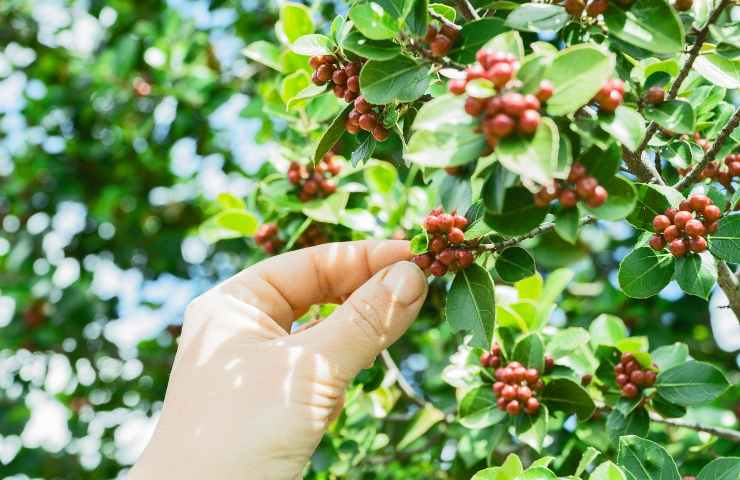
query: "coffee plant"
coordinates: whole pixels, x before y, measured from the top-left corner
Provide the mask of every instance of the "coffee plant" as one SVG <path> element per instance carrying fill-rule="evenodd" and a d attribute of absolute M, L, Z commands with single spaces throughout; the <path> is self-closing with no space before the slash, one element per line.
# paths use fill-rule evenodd
<path fill-rule="evenodd" d="M 378 238 L 409 240 L 411 260 L 429 276 L 430 294 L 418 321 L 403 338 L 360 374 L 346 394 L 345 407 L 306 467 L 304 478 L 407 478 L 496 480 L 575 479 L 606 480 L 732 480 L 740 478 L 740 373 L 737 366 L 740 308 L 740 4 L 731 0 L 625 0 L 507 1 L 358 0 L 298 2 L 205 2 L 210 12 L 231 11 L 228 26 L 206 25 L 166 2 L 89 2 L 91 19 L 117 12 L 118 20 L 104 29 L 96 52 L 86 56 L 47 41 L 31 0 L 0 5 L 0 38 L 39 54 L 35 61 L 10 67 L 45 85 L 44 96 L 30 94 L 14 118 L 32 131 L 49 130 L 68 142 L 60 153 L 28 136 L 23 148 L 7 149 L 13 165 L 0 196 L 0 297 L 13 299 L 12 319 L 0 331 L 0 473 L 48 478 L 115 478 L 136 460 L 119 452 L 126 432 L 116 414 L 156 420 L 179 333 L 179 321 L 172 321 L 124 349 L 107 326 L 124 314 L 131 298 L 99 282 L 95 264 L 121 267 L 117 280 L 189 278 L 202 289 L 268 256 L 330 242 Z M 55 450 L 23 437 L 34 416 L 30 398 L 43 392 L 63 407 L 70 440 Z M 41 213 L 61 230 L 57 214 L 67 201 L 87 205 L 83 225 L 60 247 L 49 226 L 34 228 Z M 23 363 L 36 362 L 42 371 L 58 361 L 94 373 L 56 389 Z M 230 69 L 216 40 L 226 33 L 243 43 Z M 79 281 L 61 287 L 56 274 L 67 259 L 76 261 Z M 297 328 L 309 328 L 337 306 L 319 305 L 299 319 Z M 196 168 L 175 162 L 183 138 L 192 140 Z M 197 240 L 206 253 L 197 261 L 183 260 L 179 244 Z M 167 299 L 150 292 L 141 299 L 148 312 L 164 310 Z M 220 123 L 212 118 L 235 97 L 238 113 Z M 227 140 L 225 123 L 245 121 L 251 126 Z M 101 451 L 91 459 L 85 442 L 94 441 Z M 123 367 L 135 360 L 142 370 L 132 375 Z M 214 190 L 205 172 L 220 171 Z M 165 129 L 160 120 L 176 109 Z"/>

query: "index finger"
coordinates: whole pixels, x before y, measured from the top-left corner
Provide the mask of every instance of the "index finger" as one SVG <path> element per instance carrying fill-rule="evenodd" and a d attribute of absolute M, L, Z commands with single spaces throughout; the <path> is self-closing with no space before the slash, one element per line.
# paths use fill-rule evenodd
<path fill-rule="evenodd" d="M 289 332 L 293 320 L 304 313 L 312 305 L 319 303 L 338 303 L 364 283 L 377 272 L 389 265 L 412 257 L 409 242 L 402 240 L 365 240 L 359 241 L 324 244 L 283 254 L 266 260 L 246 269 L 232 277 L 218 287 L 221 291 L 257 308 L 269 315 L 284 329 Z"/>

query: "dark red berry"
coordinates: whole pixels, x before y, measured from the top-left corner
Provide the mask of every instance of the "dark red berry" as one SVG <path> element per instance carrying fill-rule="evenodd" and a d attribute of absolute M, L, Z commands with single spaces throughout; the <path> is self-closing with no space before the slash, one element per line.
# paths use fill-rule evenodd
<path fill-rule="evenodd" d="M 473 253 L 468 250 L 458 250 L 457 255 L 457 260 L 461 268 L 466 268 L 470 266 L 474 261 L 474 257 Z"/>
<path fill-rule="evenodd" d="M 709 222 L 717 221 L 721 216 L 721 212 L 720 208 L 715 205 L 709 205 L 704 208 L 703 213 L 704 218 Z"/>
<path fill-rule="evenodd" d="M 673 223 L 679 230 L 683 230 L 688 222 L 693 219 L 693 215 L 687 211 L 678 211 L 674 217 Z"/>
<path fill-rule="evenodd" d="M 706 228 L 702 222 L 697 219 L 690 219 L 686 224 L 685 229 L 688 234 L 695 237 L 704 236 L 706 233 Z"/>
<path fill-rule="evenodd" d="M 599 102 L 602 109 L 607 112 L 613 112 L 622 103 L 623 99 L 623 94 L 616 90 L 611 90 L 608 95 Z"/>
<path fill-rule="evenodd" d="M 434 56 L 439 57 L 445 56 L 448 52 L 452 44 L 451 40 L 446 36 L 440 34 L 435 37 L 430 44 L 430 48 Z"/>
<path fill-rule="evenodd" d="M 520 412 L 520 406 L 518 401 L 516 400 L 512 400 L 506 405 L 506 410 L 510 415 L 515 416 L 519 414 Z"/>
<path fill-rule="evenodd" d="M 689 247 L 692 252 L 696 253 L 700 253 L 706 250 L 708 246 L 707 240 L 703 237 L 697 237 L 689 239 Z"/>
<path fill-rule="evenodd" d="M 502 100 L 503 104 L 503 108 L 506 113 L 512 116 L 517 117 L 525 111 L 526 107 L 526 103 L 523 95 L 516 93 L 509 93 L 504 95 Z"/>
<path fill-rule="evenodd" d="M 689 204 L 694 211 L 698 213 L 703 213 L 704 208 L 712 204 L 712 200 L 708 196 L 701 194 L 693 194 L 689 199 Z"/>
<path fill-rule="evenodd" d="M 679 238 L 670 242 L 669 248 L 671 252 L 674 256 L 679 257 L 684 256 L 687 252 L 687 246 L 683 239 Z"/>
<path fill-rule="evenodd" d="M 507 84 L 511 79 L 513 75 L 513 70 L 512 65 L 508 63 L 501 62 L 492 66 L 488 73 L 488 78 L 496 87 L 500 88 Z"/>
<path fill-rule="evenodd" d="M 665 243 L 662 237 L 661 236 L 656 234 L 652 236 L 649 243 L 651 247 L 652 248 L 657 251 L 662 251 L 665 247 Z"/>
<path fill-rule="evenodd" d="M 626 374 L 622 373 L 623 374 L 618 374 L 616 377 L 616 381 L 620 386 L 624 385 L 629 381 L 629 377 Z"/>
<path fill-rule="evenodd" d="M 652 86 L 654 87 L 649 88 L 645 95 L 645 99 L 647 103 L 654 105 L 662 103 L 665 99 L 665 92 L 662 87 L 656 86 Z"/>
<path fill-rule="evenodd" d="M 376 128 L 377 124 L 377 117 L 372 113 L 365 113 L 360 116 L 358 122 L 361 128 L 364 130 L 371 132 Z"/>
<path fill-rule="evenodd" d="M 452 227 L 449 232 L 448 235 L 448 239 L 451 243 L 456 244 L 462 243 L 464 240 L 464 235 L 463 231 L 456 227 Z"/>
<path fill-rule="evenodd" d="M 437 255 L 437 261 L 441 262 L 447 266 L 451 266 L 456 260 L 456 250 L 449 248 L 447 248 Z"/>
<path fill-rule="evenodd" d="M 534 134 L 539 126 L 541 119 L 541 117 L 538 111 L 532 109 L 528 109 L 521 114 L 519 118 L 518 128 L 520 132 L 526 135 Z"/>
<path fill-rule="evenodd" d="M 669 225 L 663 232 L 663 237 L 665 242 L 669 243 L 679 238 L 680 234 L 678 227 L 675 225 Z"/>
<path fill-rule="evenodd" d="M 653 220 L 653 228 L 655 232 L 663 232 L 667 227 L 671 225 L 671 220 L 665 215 L 656 215 Z"/>
<path fill-rule="evenodd" d="M 367 102 L 362 96 L 358 96 L 354 101 L 354 108 L 357 112 L 362 113 L 367 113 L 371 111 L 372 105 Z"/>
<path fill-rule="evenodd" d="M 430 273 L 435 276 L 439 277 L 445 275 L 447 271 L 447 266 L 441 262 L 437 261 L 434 261 L 430 267 Z"/>
<path fill-rule="evenodd" d="M 604 187 L 598 184 L 594 189 L 593 193 L 587 201 L 588 206 L 592 208 L 597 208 L 605 203 L 608 197 L 608 193 Z"/>
<path fill-rule="evenodd" d="M 414 263 L 423 270 L 426 270 L 430 268 L 433 262 L 433 257 L 427 253 L 422 255 L 418 255 L 413 258 Z"/>
<path fill-rule="evenodd" d="M 630 382 L 638 386 L 642 385 L 644 381 L 644 374 L 642 370 L 634 370 L 630 375 Z"/>
<path fill-rule="evenodd" d="M 569 189 L 565 189 L 560 192 L 559 199 L 560 203 L 563 208 L 574 208 L 577 204 L 578 198 L 577 193 Z"/>
<path fill-rule="evenodd" d="M 544 80 L 539 84 L 539 89 L 536 94 L 537 98 L 542 102 L 546 102 L 550 98 L 551 98 L 554 93 L 554 86 L 550 81 Z"/>
<path fill-rule="evenodd" d="M 624 396 L 628 398 L 632 398 L 636 397 L 639 392 L 637 386 L 631 383 L 626 383 L 622 388 L 622 392 Z"/>
<path fill-rule="evenodd" d="M 516 398 L 517 394 L 517 391 L 515 387 L 511 385 L 507 385 L 502 389 L 501 393 L 502 397 L 508 400 L 512 400 Z"/>

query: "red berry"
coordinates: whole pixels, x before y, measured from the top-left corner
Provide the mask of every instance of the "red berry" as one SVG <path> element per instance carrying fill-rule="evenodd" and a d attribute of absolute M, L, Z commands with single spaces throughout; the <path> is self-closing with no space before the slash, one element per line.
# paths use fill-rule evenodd
<path fill-rule="evenodd" d="M 665 243 L 662 237 L 661 236 L 656 234 L 652 236 L 649 243 L 651 247 L 652 248 L 657 251 L 662 251 L 665 247 Z"/>
<path fill-rule="evenodd" d="M 704 218 L 709 222 L 717 221 L 721 216 L 721 212 L 720 208 L 715 205 L 709 205 L 704 208 L 703 213 Z"/>
<path fill-rule="evenodd" d="M 513 69 L 511 64 L 502 62 L 499 62 L 492 66 L 490 70 L 486 73 L 489 79 L 496 87 L 500 88 L 507 84 L 511 79 L 513 75 Z"/>
<path fill-rule="evenodd" d="M 528 94 L 524 96 L 525 101 L 527 110 L 528 109 L 539 111 L 541 107 L 541 106 L 540 102 L 536 96 L 531 94 Z"/>
<path fill-rule="evenodd" d="M 531 385 L 535 384 L 539 379 L 539 372 L 534 368 L 528 368 L 525 374 L 525 380 Z"/>
<path fill-rule="evenodd" d="M 622 392 L 624 396 L 628 398 L 632 398 L 636 397 L 639 392 L 637 386 L 631 383 L 626 383 L 622 388 Z"/>
<path fill-rule="evenodd" d="M 438 32 L 437 28 L 433 25 L 429 23 L 427 30 L 424 40 L 427 43 L 429 43 L 437 36 Z"/>
<path fill-rule="evenodd" d="M 345 86 L 339 85 L 334 85 L 333 90 L 333 92 L 337 98 L 344 98 L 346 91 L 347 93 L 347 89 Z"/>
<path fill-rule="evenodd" d="M 526 407 L 527 413 L 532 414 L 536 412 L 539 408 L 540 404 L 536 397 L 532 397 L 527 400 Z"/>
<path fill-rule="evenodd" d="M 448 244 L 447 240 L 442 236 L 436 236 L 430 241 L 429 248 L 433 253 L 439 254 L 447 248 Z"/>
<path fill-rule="evenodd" d="M 576 182 L 576 190 L 578 194 L 581 198 L 590 198 L 593 194 L 598 183 L 594 177 L 590 176 L 587 176 L 582 178 Z"/>
<path fill-rule="evenodd" d="M 616 90 L 611 90 L 608 95 L 600 100 L 600 106 L 604 111 L 609 112 L 613 112 L 622 103 L 623 99 L 623 94 Z"/>
<path fill-rule="evenodd" d="M 468 220 L 465 216 L 457 214 L 453 216 L 453 225 L 456 227 L 460 229 L 464 229 L 468 224 Z"/>
<path fill-rule="evenodd" d="M 318 183 L 314 180 L 308 180 L 303 184 L 303 189 L 306 193 L 313 194 L 317 192 L 319 187 Z"/>
<path fill-rule="evenodd" d="M 679 238 L 670 242 L 669 248 L 671 252 L 674 256 L 679 257 L 684 256 L 687 252 L 687 248 L 686 244 L 683 239 Z"/>
<path fill-rule="evenodd" d="M 446 36 L 442 35 L 437 35 L 430 43 L 430 47 L 432 54 L 436 57 L 440 57 L 445 56 L 448 52 L 453 42 Z"/>
<path fill-rule="evenodd" d="M 712 204 L 712 200 L 708 196 L 701 194 L 696 194 L 691 196 L 688 200 L 691 207 L 695 212 L 699 213 L 703 212 L 704 208 Z"/>
<path fill-rule="evenodd" d="M 515 383 L 519 383 L 523 381 L 525 377 L 526 373 L 526 368 L 520 365 L 514 369 L 513 378 Z"/>
<path fill-rule="evenodd" d="M 507 385 L 502 389 L 501 393 L 502 397 L 508 400 L 512 400 L 516 398 L 517 394 L 517 392 L 516 388 L 511 385 Z"/>
<path fill-rule="evenodd" d="M 430 272 L 435 276 L 439 277 L 445 275 L 447 271 L 447 266 L 442 263 L 438 261 L 434 261 L 431 266 L 430 268 Z"/>
<path fill-rule="evenodd" d="M 332 82 L 339 85 L 343 85 L 345 84 L 347 80 L 347 76 L 344 70 L 335 70 L 332 75 Z"/>
<path fill-rule="evenodd" d="M 655 232 L 660 232 L 664 231 L 667 227 L 671 225 L 671 220 L 665 215 L 656 215 L 653 220 L 653 228 Z"/>
<path fill-rule="evenodd" d="M 457 250 L 457 260 L 461 268 L 466 268 L 470 266 L 474 261 L 474 255 L 468 250 Z"/>
<path fill-rule="evenodd" d="M 439 230 L 442 232 L 449 232 L 452 227 L 454 223 L 454 217 L 449 214 L 443 213 L 438 216 L 439 226 Z"/>
<path fill-rule="evenodd" d="M 360 113 L 367 113 L 371 111 L 372 105 L 367 102 L 361 95 L 354 100 L 354 109 Z"/>
<path fill-rule="evenodd" d="M 689 212 L 692 210 L 689 202 L 687 201 L 689 200 L 684 200 L 680 202 L 679 207 L 679 211 L 685 211 Z"/>
<path fill-rule="evenodd" d="M 372 132 L 372 134 L 375 140 L 379 142 L 383 142 L 388 139 L 389 134 L 388 130 L 384 128 L 381 124 L 378 124 Z"/>
<path fill-rule="evenodd" d="M 647 103 L 654 105 L 662 103 L 665 99 L 665 92 L 662 87 L 656 86 L 652 86 L 654 87 L 649 88 L 645 96 L 645 99 Z"/>
<path fill-rule="evenodd" d="M 539 84 L 539 89 L 536 94 L 537 98 L 542 102 L 546 102 L 550 98 L 551 98 L 554 93 L 554 87 L 552 83 L 548 80 L 544 80 Z"/>
<path fill-rule="evenodd" d="M 625 85 L 623 80 L 616 78 L 612 79 L 608 82 L 611 89 L 618 91 L 622 96 L 624 93 L 624 87 Z"/>
<path fill-rule="evenodd" d="M 673 208 L 669 208 L 665 210 L 664 214 L 669 218 L 672 223 L 674 218 L 677 211 L 677 209 Z"/>
<path fill-rule="evenodd" d="M 625 373 L 624 372 L 624 365 L 620 362 L 621 363 L 617 363 L 614 368 L 615 374 Z"/>
<path fill-rule="evenodd" d="M 609 0 L 591 0 L 586 10 L 587 15 L 591 17 L 595 17 L 603 13 L 607 10 L 609 4 Z"/>
<path fill-rule="evenodd" d="M 566 12 L 573 16 L 580 16 L 585 8 L 585 0 L 566 0 L 564 5 Z"/>
<path fill-rule="evenodd" d="M 522 401 L 526 402 L 528 399 L 532 397 L 532 392 L 530 388 L 526 386 L 520 386 L 517 390 L 517 398 Z"/>
<path fill-rule="evenodd" d="M 656 372 L 655 372 L 651 370 L 647 370 L 644 375 L 643 385 L 648 388 L 653 386 L 656 380 L 657 376 Z"/>
<path fill-rule="evenodd" d="M 578 163 L 574 163 L 571 167 L 567 181 L 574 183 L 586 175 L 586 168 L 582 164 Z"/>
<path fill-rule="evenodd" d="M 519 118 L 519 123 L 518 127 L 520 132 L 527 135 L 534 134 L 539 126 L 541 120 L 541 116 L 537 110 L 528 109 L 521 114 Z"/>
<path fill-rule="evenodd" d="M 686 224 L 685 229 L 688 234 L 695 237 L 704 236 L 706 233 L 706 229 L 703 223 L 697 219 L 690 219 Z"/>
<path fill-rule="evenodd" d="M 545 355 L 545 370 L 547 371 L 551 371 L 554 367 L 554 361 L 553 357 L 549 355 Z"/>
<path fill-rule="evenodd" d="M 515 416 L 519 414 L 520 412 L 520 407 L 519 402 L 515 400 L 511 400 L 506 406 L 506 410 L 510 415 Z"/>
<path fill-rule="evenodd" d="M 616 377 L 616 381 L 620 386 L 624 385 L 629 381 L 629 377 L 626 374 L 622 373 L 623 374 L 618 374 Z"/>
<path fill-rule="evenodd" d="M 414 263 L 423 270 L 426 270 L 430 268 L 434 260 L 432 256 L 428 254 L 424 254 L 422 255 L 418 255 L 413 258 Z"/>
<path fill-rule="evenodd" d="M 642 370 L 634 370 L 630 375 L 630 382 L 638 386 L 642 385 L 644 380 L 644 374 Z"/>
<path fill-rule="evenodd" d="M 496 367 L 498 367 L 499 366 L 501 362 L 500 360 L 501 360 L 499 356 L 494 355 L 491 359 L 490 364 L 491 362 L 491 366 Z"/>
<path fill-rule="evenodd" d="M 507 402 L 505 398 L 501 397 L 497 399 L 497 405 L 500 410 L 505 411 L 506 409 Z"/>
<path fill-rule="evenodd" d="M 510 134 L 513 130 L 515 126 L 514 120 L 508 115 L 502 113 L 495 116 L 491 121 L 491 129 L 494 134 L 499 137 L 504 137 Z"/>
<path fill-rule="evenodd" d="M 354 76 L 349 77 L 346 82 L 347 87 L 351 92 L 358 93 L 360 90 L 359 76 L 358 75 L 354 75 Z"/>
<path fill-rule="evenodd" d="M 526 107 L 526 103 L 523 95 L 516 93 L 508 93 L 502 99 L 504 111 L 509 115 L 517 117 L 525 111 Z"/>
<path fill-rule="evenodd" d="M 708 246 L 707 240 L 703 237 L 699 237 L 691 238 L 689 241 L 689 247 L 692 252 L 696 253 L 700 253 L 706 250 Z"/>
<path fill-rule="evenodd" d="M 683 210 L 676 213 L 674 217 L 673 223 L 679 230 L 683 230 L 688 222 L 693 219 L 693 215 L 689 212 Z"/>
<path fill-rule="evenodd" d="M 496 380 L 499 381 L 505 382 L 505 369 L 503 368 L 499 368 L 495 371 L 494 375 Z"/>
<path fill-rule="evenodd" d="M 447 248 L 437 255 L 437 261 L 441 262 L 448 267 L 454 263 L 456 259 L 456 251 L 453 249 Z"/>
<path fill-rule="evenodd" d="M 448 239 L 451 243 L 456 244 L 462 243 L 464 240 L 464 235 L 463 231 L 456 227 L 453 227 L 448 234 Z"/>
<path fill-rule="evenodd" d="M 362 65 L 360 62 L 354 61 L 356 62 L 351 62 L 345 66 L 344 70 L 348 78 L 351 77 L 359 75 Z"/>
<path fill-rule="evenodd" d="M 503 381 L 507 383 L 512 383 L 515 381 L 514 378 L 514 368 L 513 370 L 510 366 L 506 368 L 505 367 L 503 374 Z"/>
<path fill-rule="evenodd" d="M 560 203 L 563 208 L 574 208 L 577 204 L 578 198 L 576 194 L 573 190 L 565 189 L 560 192 L 559 199 Z"/>
<path fill-rule="evenodd" d="M 592 382 L 593 376 L 590 374 L 584 374 L 581 378 L 581 385 L 583 386 L 587 386 Z"/>
<path fill-rule="evenodd" d="M 361 128 L 364 130 L 371 132 L 374 130 L 377 125 L 377 117 L 372 113 L 367 113 L 361 115 L 358 122 Z"/>
<path fill-rule="evenodd" d="M 322 63 L 322 57 L 320 56 L 311 56 L 309 60 L 309 64 L 313 70 L 315 70 L 319 68 L 319 67 Z"/>
<path fill-rule="evenodd" d="M 493 391 L 499 396 L 502 390 L 506 385 L 505 383 L 498 381 L 494 383 L 493 387 Z"/>
<path fill-rule="evenodd" d="M 589 207 L 593 208 L 597 208 L 605 203 L 608 197 L 608 193 L 604 187 L 600 185 L 597 185 L 594 190 L 592 196 L 588 199 L 587 203 Z"/>
<path fill-rule="evenodd" d="M 473 97 L 468 97 L 465 102 L 464 108 L 466 112 L 470 115 L 475 117 L 479 116 L 482 112 L 485 105 L 483 100 Z"/>
<path fill-rule="evenodd" d="M 503 102 L 500 96 L 495 96 L 488 99 L 486 103 L 485 110 L 486 114 L 492 117 L 497 114 L 500 113 L 503 107 Z"/>
<path fill-rule="evenodd" d="M 719 224 L 719 221 L 714 221 L 707 225 L 707 232 L 710 234 L 712 234 L 716 232 L 718 228 Z"/>
<path fill-rule="evenodd" d="M 455 95 L 460 95 L 465 93 L 466 87 L 466 81 L 462 79 L 455 79 L 450 81 L 448 84 L 448 88 L 451 93 Z"/>
<path fill-rule="evenodd" d="M 332 77 L 334 70 L 331 65 L 325 64 L 321 64 L 317 70 L 317 77 L 320 81 L 325 82 L 329 81 Z"/>
<path fill-rule="evenodd" d="M 640 369 L 640 365 L 639 364 L 636 360 L 633 359 L 628 361 L 625 365 L 625 372 L 629 375 L 634 371 Z"/>

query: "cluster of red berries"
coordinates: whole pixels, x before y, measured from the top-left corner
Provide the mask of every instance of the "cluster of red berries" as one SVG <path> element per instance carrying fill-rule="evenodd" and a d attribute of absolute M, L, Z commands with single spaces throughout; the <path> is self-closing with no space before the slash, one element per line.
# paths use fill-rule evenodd
<path fill-rule="evenodd" d="M 683 256 L 690 252 L 699 253 L 705 251 L 708 245 L 705 235 L 716 232 L 721 215 L 721 211 L 708 196 L 701 194 L 694 194 L 687 200 L 681 202 L 679 209 L 669 208 L 662 214 L 655 216 L 653 220 L 653 227 L 655 234 L 651 238 L 649 243 L 654 250 L 661 251 L 667 246 L 672 254 L 677 257 Z"/>
<path fill-rule="evenodd" d="M 466 69 L 466 78 L 450 80 L 448 87 L 451 93 L 458 95 L 465 93 L 467 84 L 470 80 L 487 79 L 495 86 L 499 94 L 485 98 L 467 97 L 464 110 L 473 117 L 481 117 L 482 129 L 489 147 L 494 148 L 499 140 L 516 132 L 526 135 L 534 134 L 541 121 L 541 103 L 547 101 L 554 93 L 553 85 L 548 81 L 543 81 L 535 95 L 529 94 L 525 95 L 512 90 L 519 63 L 512 54 L 482 49 L 476 55 L 478 63 Z"/>
<path fill-rule="evenodd" d="M 330 180 L 334 176 L 338 175 L 341 170 L 341 165 L 333 160 L 333 154 L 329 151 L 318 164 L 306 166 L 294 161 L 290 164 L 287 175 L 290 182 L 298 188 L 299 192 L 299 198 L 303 203 L 317 198 L 322 198 L 330 195 L 336 192 L 336 184 Z"/>
<path fill-rule="evenodd" d="M 657 105 L 665 101 L 666 93 L 662 87 L 654 86 L 649 88 L 645 94 L 645 100 L 648 104 L 653 105 Z"/>
<path fill-rule="evenodd" d="M 559 201 L 562 208 L 574 208 L 579 200 L 584 201 L 591 208 L 596 208 L 604 204 L 608 197 L 608 191 L 601 185 L 600 185 L 595 177 L 587 175 L 586 167 L 579 163 L 574 163 L 566 180 L 556 180 L 553 187 L 544 187 L 534 195 L 534 202 L 537 207 L 544 208 L 549 206 L 550 202 L 556 199 Z"/>
<path fill-rule="evenodd" d="M 600 109 L 607 112 L 612 112 L 623 103 L 624 95 L 624 82 L 620 79 L 611 79 L 604 83 L 604 84 L 594 98 L 594 101 L 598 104 Z"/>
<path fill-rule="evenodd" d="M 429 251 L 423 254 L 415 256 L 413 260 L 425 273 L 437 276 L 443 276 L 448 272 L 452 272 L 469 267 L 474 262 L 475 258 L 473 251 L 475 245 L 465 241 L 464 230 L 468 224 L 467 218 L 454 212 L 446 213 L 440 208 L 432 211 L 425 219 L 424 227 L 429 237 Z"/>
<path fill-rule="evenodd" d="M 632 353 L 623 353 L 621 357 L 620 362 L 615 365 L 614 370 L 617 384 L 620 386 L 622 395 L 627 398 L 635 398 L 644 388 L 648 388 L 653 386 L 656 380 L 657 374 L 655 370 L 651 369 L 643 369 Z"/>
<path fill-rule="evenodd" d="M 314 223 L 312 223 L 301 235 L 295 244 L 300 248 L 304 248 L 323 244 L 329 242 L 329 238 L 320 226 Z"/>
<path fill-rule="evenodd" d="M 349 62 L 342 66 L 338 58 L 332 55 L 318 55 L 310 57 L 309 64 L 314 71 L 311 78 L 312 82 L 316 85 L 321 86 L 328 84 L 332 88 L 335 95 L 349 103 L 353 101 L 359 94 L 360 90 L 359 74 L 363 64 L 359 61 Z"/>
<path fill-rule="evenodd" d="M 357 134 L 361 129 L 371 133 L 376 141 L 383 142 L 388 138 L 389 132 L 384 126 L 380 117 L 382 116 L 382 107 L 373 105 L 367 102 L 363 96 L 358 96 L 354 101 L 354 105 L 345 122 L 345 129 L 351 134 Z"/>
<path fill-rule="evenodd" d="M 424 41 L 429 47 L 434 57 L 444 57 L 449 51 L 458 37 L 459 35 L 459 30 L 447 24 L 443 24 L 438 28 L 433 24 L 429 24 Z"/>
<path fill-rule="evenodd" d="M 536 397 L 537 393 L 544 388 L 544 384 L 540 378 L 540 372 L 534 368 L 527 368 L 517 361 L 513 361 L 504 366 L 499 367 L 494 371 L 495 381 L 492 387 L 499 408 L 513 416 L 517 416 L 523 411 L 528 415 L 535 415 L 540 408 L 540 402 Z M 484 353 L 481 357 L 481 364 L 485 367 L 496 367 L 501 363 L 501 348 L 495 343 L 491 351 Z"/>
<path fill-rule="evenodd" d="M 260 226 L 255 235 L 255 241 L 266 253 L 271 254 L 277 253 L 283 245 L 285 243 L 278 238 L 278 226 L 274 222 L 269 224 L 264 224 Z"/>
<path fill-rule="evenodd" d="M 723 169 L 718 163 L 713 161 L 708 163 L 699 174 L 699 180 L 711 179 L 718 182 L 726 187 L 731 185 L 735 178 L 740 176 L 740 154 L 731 154 L 726 157 L 724 161 L 725 169 Z M 679 168 L 678 173 L 682 176 L 686 175 L 692 170 L 689 168 Z"/>

